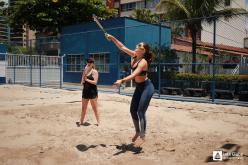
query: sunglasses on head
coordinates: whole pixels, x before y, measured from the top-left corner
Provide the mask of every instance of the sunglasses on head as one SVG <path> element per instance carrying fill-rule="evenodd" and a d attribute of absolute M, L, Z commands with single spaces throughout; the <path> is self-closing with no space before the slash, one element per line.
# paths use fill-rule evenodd
<path fill-rule="evenodd" d="M 141 43 L 140 43 L 136 45 L 136 49 L 141 49 L 145 50 L 144 45 Z"/>

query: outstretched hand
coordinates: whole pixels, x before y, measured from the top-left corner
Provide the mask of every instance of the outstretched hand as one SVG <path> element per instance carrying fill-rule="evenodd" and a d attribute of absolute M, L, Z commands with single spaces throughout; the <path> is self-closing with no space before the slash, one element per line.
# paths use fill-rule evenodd
<path fill-rule="evenodd" d="M 114 86 L 118 88 L 118 86 L 119 88 L 122 82 L 122 80 L 117 80 L 114 84 Z"/>

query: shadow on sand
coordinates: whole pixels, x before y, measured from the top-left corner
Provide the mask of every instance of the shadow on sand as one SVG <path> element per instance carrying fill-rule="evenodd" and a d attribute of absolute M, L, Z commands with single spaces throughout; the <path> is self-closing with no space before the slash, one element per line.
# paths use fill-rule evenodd
<path fill-rule="evenodd" d="M 138 154 L 143 153 L 142 148 L 140 147 L 134 147 L 134 145 L 132 144 L 124 144 L 120 145 L 109 145 L 111 146 L 115 146 L 117 150 L 118 148 L 119 152 L 113 154 L 113 156 L 116 156 L 120 154 L 126 153 L 128 151 L 133 152 L 133 154 Z M 105 144 L 93 145 L 87 146 L 83 144 L 80 144 L 75 147 L 79 150 L 79 151 L 84 152 L 92 148 L 95 148 L 99 146 L 102 147 L 107 148 L 107 145 Z"/>
<path fill-rule="evenodd" d="M 82 124 L 79 123 L 81 122 L 76 122 L 77 127 L 84 126 L 90 126 L 91 124 L 87 122 L 85 122 Z"/>
<path fill-rule="evenodd" d="M 236 144 L 229 143 L 225 144 L 219 148 L 214 150 L 217 151 L 222 151 L 222 153 L 227 155 L 229 156 L 225 156 L 225 157 L 222 161 L 226 162 L 232 159 L 229 159 L 234 156 L 236 156 L 231 153 L 238 153 L 240 148 L 241 148 L 241 146 L 237 144 Z M 213 160 L 213 154 L 212 156 L 208 156 L 205 162 L 215 162 L 217 161 Z M 215 159 L 217 160 L 222 158 L 218 155 L 216 155 Z"/>
<path fill-rule="evenodd" d="M 91 148 L 96 148 L 97 146 L 106 147 L 106 144 L 93 145 L 87 146 L 83 144 L 80 144 L 76 146 L 76 147 L 79 151 L 84 152 Z"/>
<path fill-rule="evenodd" d="M 138 154 L 143 153 L 142 148 L 140 147 L 134 147 L 134 144 L 124 144 L 120 145 L 113 145 L 116 146 L 117 149 L 120 150 L 120 151 L 112 155 L 116 156 L 120 154 L 125 153 L 128 151 L 134 152 L 132 153 L 134 154 Z"/>

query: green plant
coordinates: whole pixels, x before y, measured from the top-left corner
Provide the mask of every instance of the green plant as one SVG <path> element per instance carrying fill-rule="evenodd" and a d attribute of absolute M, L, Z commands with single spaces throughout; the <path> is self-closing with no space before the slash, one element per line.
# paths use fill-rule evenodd
<path fill-rule="evenodd" d="M 200 74 L 184 73 L 180 73 L 176 74 L 176 79 L 183 80 L 196 80 L 207 81 L 211 81 L 212 79 L 212 75 L 208 74 Z M 219 74 L 215 75 L 216 82 L 217 81 L 227 81 L 242 80 L 239 75 L 222 74 Z"/>

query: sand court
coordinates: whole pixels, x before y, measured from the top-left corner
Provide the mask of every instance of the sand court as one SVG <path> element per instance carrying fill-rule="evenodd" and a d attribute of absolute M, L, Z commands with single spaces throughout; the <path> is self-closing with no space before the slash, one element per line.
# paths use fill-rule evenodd
<path fill-rule="evenodd" d="M 225 161 L 215 162 L 211 164 L 248 165 L 248 108 L 239 106 L 206 104 L 207 103 L 197 103 L 173 101 L 158 99 L 152 99 L 147 112 L 147 132 L 146 143 L 140 148 L 135 148 L 131 143 L 131 139 L 134 134 L 134 130 L 133 125 L 129 111 L 131 97 L 115 94 L 99 93 L 99 106 L 101 125 L 96 127 L 96 120 L 92 109 L 89 103 L 85 120 L 87 124 L 83 126 L 77 127 L 76 122 L 80 120 L 81 106 L 81 91 L 71 91 L 59 89 L 30 87 L 18 85 L 0 85 L 0 164 L 4 164 L 8 165 L 15 164 L 21 165 L 32 164 L 82 164 L 86 165 L 95 164 L 104 164 L 108 165 L 121 164 L 130 164 L 143 165 L 150 164 L 154 165 L 167 164 L 200 165 L 212 162 L 213 151 L 220 150 L 230 153 L 230 152 L 241 154 L 226 157 Z"/>

